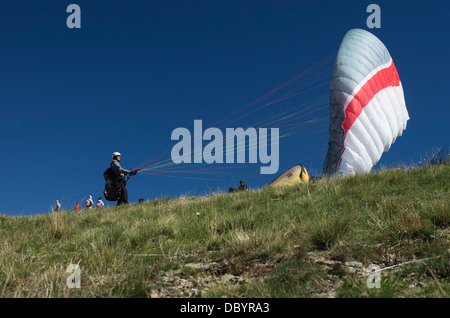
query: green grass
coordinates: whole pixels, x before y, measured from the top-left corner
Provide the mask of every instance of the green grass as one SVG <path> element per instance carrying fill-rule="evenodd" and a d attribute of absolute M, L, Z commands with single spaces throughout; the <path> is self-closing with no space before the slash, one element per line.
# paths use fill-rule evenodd
<path fill-rule="evenodd" d="M 322 180 L 285 188 L 267 188 L 251 192 L 153 201 L 125 206 L 23 217 L 0 217 L 0 297 L 299 297 L 448 297 L 450 290 L 449 276 L 450 166 L 445 164 L 418 168 L 392 169 L 361 176 Z M 394 266 L 382 272 L 381 289 L 369 289 L 366 284 L 367 274 L 364 270 L 370 264 L 376 264 L 383 268 Z M 79 264 L 81 271 L 81 289 L 70 289 L 65 286 L 69 273 L 65 272 L 68 264 Z M 354 271 L 345 262 L 361 262 L 363 266 Z M 190 268 L 187 263 L 204 265 Z"/>

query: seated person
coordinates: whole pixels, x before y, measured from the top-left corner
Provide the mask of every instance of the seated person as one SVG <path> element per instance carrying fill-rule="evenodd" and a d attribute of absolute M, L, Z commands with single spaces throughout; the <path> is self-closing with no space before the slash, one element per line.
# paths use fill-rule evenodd
<path fill-rule="evenodd" d="M 248 191 L 248 187 L 247 186 L 243 180 L 240 181 L 240 186 L 237 188 L 229 188 L 229 192 L 231 193 L 231 192 Z"/>

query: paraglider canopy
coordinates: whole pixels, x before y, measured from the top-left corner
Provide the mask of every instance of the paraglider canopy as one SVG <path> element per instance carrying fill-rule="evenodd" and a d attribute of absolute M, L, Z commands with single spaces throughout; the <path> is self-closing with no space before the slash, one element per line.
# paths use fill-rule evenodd
<path fill-rule="evenodd" d="M 274 180 L 268 185 L 271 186 L 288 186 L 306 182 L 309 182 L 309 176 L 306 169 L 303 165 L 299 164 L 289 169 Z"/>
<path fill-rule="evenodd" d="M 333 70 L 330 88 L 330 106 L 331 110 L 330 119 L 328 150 L 323 168 L 323 175 L 349 175 L 369 172 L 379 160 L 383 152 L 388 151 L 390 147 L 406 128 L 409 117 L 405 103 L 402 85 L 394 63 L 387 49 L 379 39 L 365 30 L 353 29 L 346 34 L 338 51 Z"/>

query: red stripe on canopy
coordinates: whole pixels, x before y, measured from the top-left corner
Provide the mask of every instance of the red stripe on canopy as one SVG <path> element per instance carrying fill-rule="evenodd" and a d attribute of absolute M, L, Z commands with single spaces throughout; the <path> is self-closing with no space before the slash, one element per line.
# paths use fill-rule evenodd
<path fill-rule="evenodd" d="M 361 88 L 356 94 L 351 101 L 348 106 L 345 112 L 346 117 L 343 126 L 345 133 L 348 131 L 361 113 L 363 109 L 370 101 L 377 94 L 382 90 L 389 87 L 396 87 L 400 85 L 400 79 L 393 61 L 390 66 L 379 71 L 370 78 Z"/>

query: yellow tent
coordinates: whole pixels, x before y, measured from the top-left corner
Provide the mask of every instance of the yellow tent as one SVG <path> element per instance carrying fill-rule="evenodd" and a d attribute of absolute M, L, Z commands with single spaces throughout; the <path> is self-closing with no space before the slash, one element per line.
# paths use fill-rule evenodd
<path fill-rule="evenodd" d="M 289 169 L 270 183 L 269 186 L 287 186 L 305 182 L 309 182 L 309 176 L 304 166 L 300 164 Z"/>

